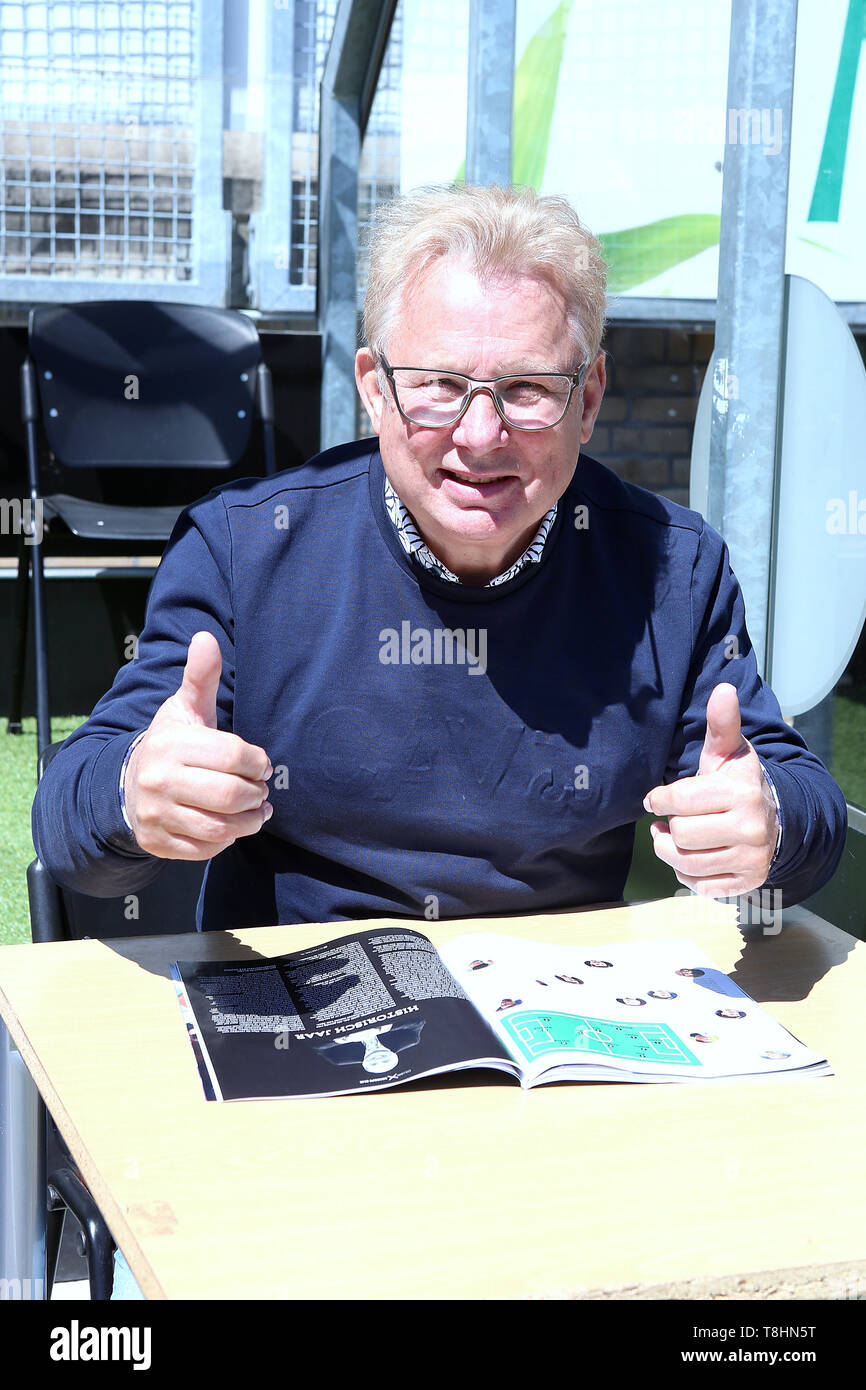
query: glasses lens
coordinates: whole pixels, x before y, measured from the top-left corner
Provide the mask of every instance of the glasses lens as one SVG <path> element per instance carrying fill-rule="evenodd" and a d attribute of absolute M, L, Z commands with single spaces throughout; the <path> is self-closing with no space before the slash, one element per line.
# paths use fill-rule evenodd
<path fill-rule="evenodd" d="M 463 409 L 471 388 L 470 379 L 459 375 L 411 369 L 393 369 L 393 380 L 399 406 L 406 417 L 414 423 L 435 427 L 449 424 L 457 418 Z M 525 430 L 547 428 L 557 423 L 563 416 L 568 405 L 571 382 L 569 377 L 549 374 L 504 378 L 497 382 L 496 393 L 506 422 Z"/>
<path fill-rule="evenodd" d="M 404 414 L 414 423 L 436 425 L 448 423 L 458 415 L 469 392 L 469 381 L 464 377 L 420 370 L 394 369 L 393 378 L 398 402 Z"/>
<path fill-rule="evenodd" d="M 568 403 L 571 384 L 569 377 L 552 375 L 534 376 L 528 376 L 499 381 L 498 393 L 506 420 L 522 429 L 542 429 L 557 423 L 562 417 Z"/>

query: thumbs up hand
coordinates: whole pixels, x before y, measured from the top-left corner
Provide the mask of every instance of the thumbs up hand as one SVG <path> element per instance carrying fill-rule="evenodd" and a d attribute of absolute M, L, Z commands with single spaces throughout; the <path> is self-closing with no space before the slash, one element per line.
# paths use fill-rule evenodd
<path fill-rule="evenodd" d="M 124 788 L 126 812 L 140 848 L 163 859 L 207 860 L 232 844 L 238 837 L 257 833 L 272 813 L 266 782 L 273 772 L 265 750 L 217 728 L 216 707 L 222 662 L 219 644 L 211 633 L 199 632 L 191 639 L 181 687 L 160 706 L 142 740 L 136 745 L 127 766 Z"/>
<path fill-rule="evenodd" d="M 766 880 L 777 842 L 779 823 L 774 801 L 755 750 L 741 732 L 739 701 L 735 687 L 725 682 L 715 687 L 707 704 L 707 728 L 697 776 L 654 788 L 645 799 L 644 808 L 668 820 L 653 822 L 650 827 L 656 855 L 674 869 L 678 881 L 702 895 L 715 897 L 734 896 L 760 887 Z"/>

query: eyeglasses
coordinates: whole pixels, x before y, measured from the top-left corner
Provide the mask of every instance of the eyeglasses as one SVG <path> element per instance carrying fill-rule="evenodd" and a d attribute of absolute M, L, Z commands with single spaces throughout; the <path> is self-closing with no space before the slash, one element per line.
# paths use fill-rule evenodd
<path fill-rule="evenodd" d="M 559 423 L 568 409 L 574 392 L 584 379 L 588 364 L 584 363 L 576 373 L 530 372 L 488 379 L 475 379 L 459 373 L 410 367 L 391 367 L 383 356 L 380 361 L 391 388 L 398 411 L 407 422 L 439 429 L 455 424 L 463 415 L 476 395 L 485 392 L 490 395 L 501 419 L 513 429 L 533 431 L 549 428 Z"/>

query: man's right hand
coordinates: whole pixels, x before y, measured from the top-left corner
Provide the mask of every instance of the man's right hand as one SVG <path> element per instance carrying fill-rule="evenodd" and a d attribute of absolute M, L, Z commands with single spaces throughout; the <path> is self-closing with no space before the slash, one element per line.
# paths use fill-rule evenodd
<path fill-rule="evenodd" d="M 161 705 L 128 762 L 124 786 L 126 811 L 140 849 L 165 859 L 204 860 L 215 856 L 240 837 L 257 833 L 273 811 L 267 799 L 267 781 L 273 771 L 266 751 L 216 727 L 216 705 L 222 662 L 220 647 L 213 634 L 198 631 L 191 640 L 181 687 Z"/>

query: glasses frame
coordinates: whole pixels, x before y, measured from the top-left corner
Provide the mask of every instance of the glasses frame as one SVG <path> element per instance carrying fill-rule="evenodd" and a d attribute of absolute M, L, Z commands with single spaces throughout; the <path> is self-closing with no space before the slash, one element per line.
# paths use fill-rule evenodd
<path fill-rule="evenodd" d="M 567 414 L 575 390 L 582 385 L 589 367 L 589 363 L 583 363 L 576 373 L 558 372 L 539 372 L 511 373 L 489 379 L 476 379 L 459 372 L 440 369 L 443 375 L 462 377 L 470 387 L 461 407 L 452 418 L 435 423 L 428 423 L 412 420 L 403 409 L 399 401 L 394 375 L 395 371 L 430 371 L 435 369 L 402 366 L 398 367 L 391 366 L 383 355 L 379 353 L 379 360 L 390 386 L 398 412 L 407 423 L 423 428 L 439 429 L 451 427 L 459 421 L 466 412 L 475 396 L 482 393 L 490 395 L 498 415 L 508 428 L 524 432 L 537 432 L 557 426 Z M 495 389 L 498 382 L 524 377 L 558 377 L 568 379 L 570 383 L 568 396 L 561 415 L 557 420 L 547 425 L 518 425 L 506 417 L 503 405 Z"/>

